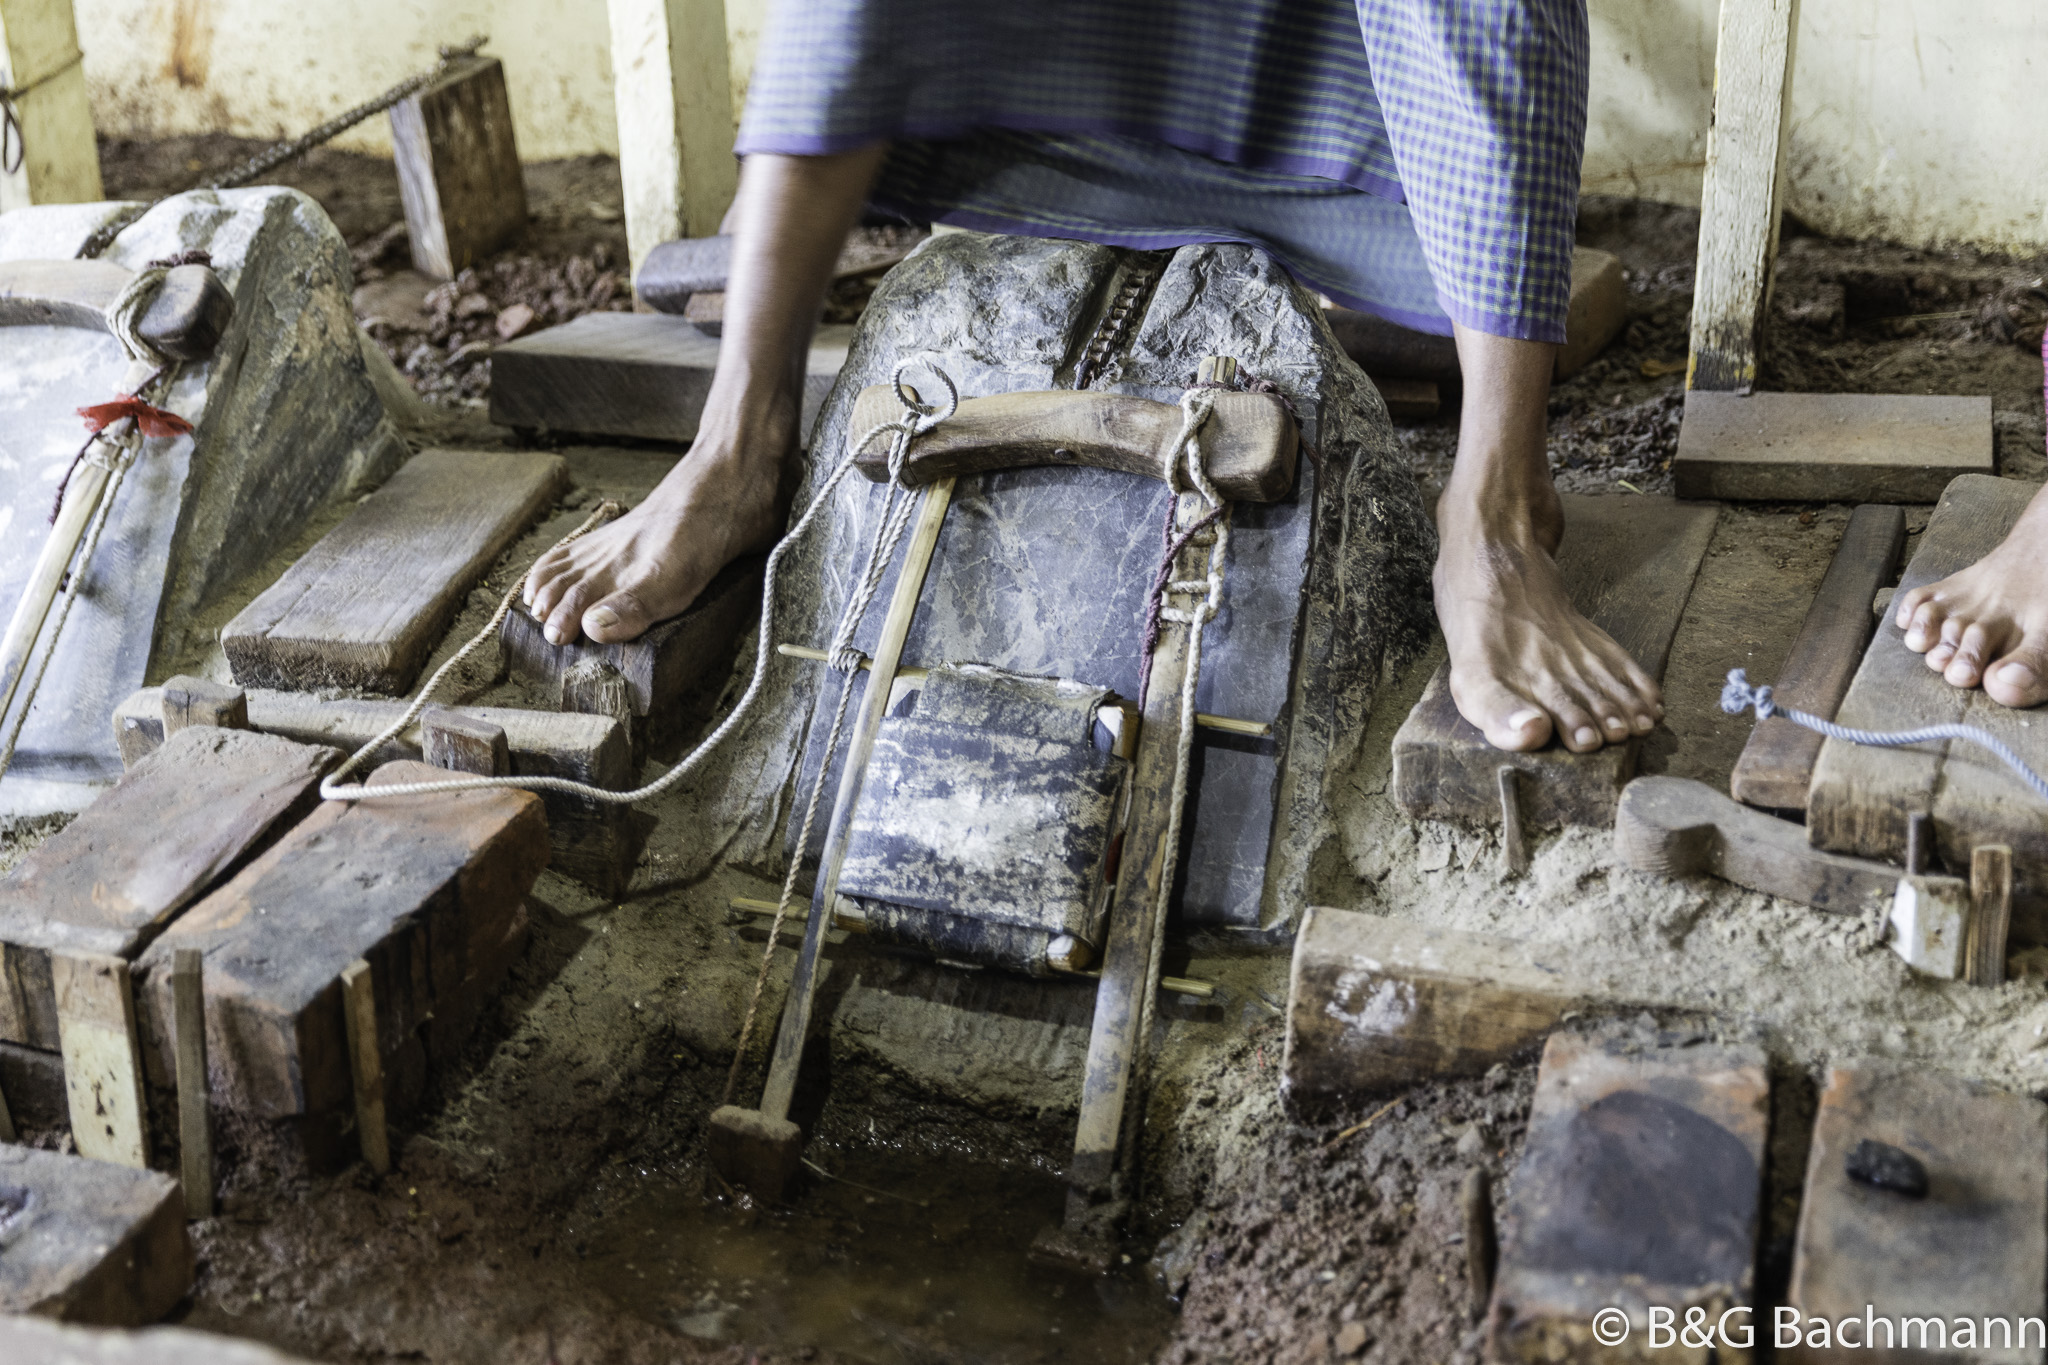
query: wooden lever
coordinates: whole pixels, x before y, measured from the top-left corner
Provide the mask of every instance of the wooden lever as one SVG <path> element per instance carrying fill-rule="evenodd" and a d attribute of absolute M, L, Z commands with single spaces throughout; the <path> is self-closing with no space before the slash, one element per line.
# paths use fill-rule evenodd
<path fill-rule="evenodd" d="M 953 417 L 913 441 L 902 475 L 904 486 L 917 487 L 939 479 L 1017 467 L 1089 465 L 1162 479 L 1169 450 L 1180 429 L 1183 413 L 1177 405 L 1126 395 L 1092 392 L 1036 391 L 963 399 Z M 1271 502 L 1286 496 L 1294 484 L 1298 439 L 1295 423 L 1276 395 L 1219 390 L 1201 438 L 1205 469 L 1225 500 Z M 856 401 L 851 429 L 858 435 L 900 417 L 903 410 L 890 385 L 865 387 Z M 887 480 L 889 443 L 879 440 L 857 460 L 861 471 L 876 482 Z"/>
<path fill-rule="evenodd" d="M 0 325 L 53 325 L 107 331 L 105 312 L 133 277 L 133 272 L 109 262 L 93 260 L 31 260 L 0 262 Z M 156 349 L 175 360 L 202 361 L 212 356 L 233 317 L 234 299 L 211 267 L 187 264 L 171 268 L 137 325 L 137 332 Z"/>

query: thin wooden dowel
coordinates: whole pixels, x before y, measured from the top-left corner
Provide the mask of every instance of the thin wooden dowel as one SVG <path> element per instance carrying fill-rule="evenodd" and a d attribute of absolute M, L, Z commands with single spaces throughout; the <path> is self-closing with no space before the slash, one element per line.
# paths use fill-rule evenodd
<path fill-rule="evenodd" d="M 367 962 L 359 958 L 343 970 L 341 979 L 360 1145 L 365 1161 L 379 1176 L 390 1171 L 390 1161 L 384 1087 L 376 1021 L 376 1007 L 371 970 Z"/>
<path fill-rule="evenodd" d="M 174 1000 L 176 1081 L 180 1129 L 181 1175 L 187 1217 L 193 1219 L 212 1218 L 214 1211 L 214 1161 L 209 1116 L 209 1086 L 204 1017 L 203 952 L 195 948 L 181 948 L 175 952 L 172 982 Z"/>

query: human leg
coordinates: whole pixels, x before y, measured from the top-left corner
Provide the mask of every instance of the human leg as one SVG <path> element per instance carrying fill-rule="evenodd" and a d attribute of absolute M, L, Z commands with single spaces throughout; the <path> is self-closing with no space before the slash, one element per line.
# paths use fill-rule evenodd
<path fill-rule="evenodd" d="M 885 152 L 880 145 L 826 156 L 754 155 L 744 162 L 720 356 L 694 443 L 645 501 L 617 521 L 542 557 L 527 578 L 523 598 L 552 643 L 568 643 L 581 633 L 599 644 L 629 640 L 688 607 L 719 569 L 743 554 L 764 549 L 779 535 L 787 509 L 783 485 L 797 446 L 804 358 L 832 267 Z"/>

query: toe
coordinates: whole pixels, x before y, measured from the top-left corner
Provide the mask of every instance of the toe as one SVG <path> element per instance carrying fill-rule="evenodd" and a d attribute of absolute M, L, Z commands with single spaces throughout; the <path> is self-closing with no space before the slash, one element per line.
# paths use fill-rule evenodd
<path fill-rule="evenodd" d="M 1921 608 L 1932 600 L 1932 589 L 1930 585 L 1915 588 L 1909 592 L 1898 594 L 1892 608 L 1893 621 L 1896 627 L 1903 631 L 1908 630 Z"/>
<path fill-rule="evenodd" d="M 551 548 L 536 560 L 522 583 L 521 598 L 523 604 L 540 614 L 545 615 L 545 609 L 539 606 L 542 595 L 560 576 L 564 547 L 557 546 Z"/>
<path fill-rule="evenodd" d="M 1527 698 L 1489 677 L 1473 682 L 1454 672 L 1453 677 L 1453 696 L 1461 715 L 1483 733 L 1488 743 L 1496 748 L 1508 751 L 1528 751 L 1542 747 L 1550 738 L 1552 730 L 1549 716 Z"/>
<path fill-rule="evenodd" d="M 589 594 L 587 587 L 579 583 L 569 587 L 552 606 L 544 618 L 543 633 L 549 643 L 559 646 L 574 642 L 579 636 L 581 619 L 588 604 Z"/>
<path fill-rule="evenodd" d="M 602 599 L 581 614 L 581 629 L 593 642 L 605 644 L 623 642 L 637 638 L 654 623 L 651 614 L 631 590 L 622 590 Z"/>
<path fill-rule="evenodd" d="M 1598 750 L 1605 742 L 1591 708 L 1577 696 L 1560 691 L 1544 697 L 1561 743 L 1570 751 L 1582 753 Z"/>
<path fill-rule="evenodd" d="M 1984 665 L 1989 653 L 1989 635 L 1982 623 L 1973 623 L 1962 631 L 1949 660 L 1943 669 L 1943 677 L 1949 684 L 1961 688 L 1973 688 L 1982 681 Z"/>
<path fill-rule="evenodd" d="M 1903 624 L 1905 645 L 1910 651 L 1925 653 L 1940 641 L 1945 615 L 1939 602 L 1930 597 L 1921 600 Z"/>
<path fill-rule="evenodd" d="M 1985 672 L 1983 685 L 1986 693 L 2001 704 L 2017 708 L 2032 707 L 2048 701 L 2048 634 L 2033 634 L 2024 639 L 2021 644 L 1991 664 Z"/>

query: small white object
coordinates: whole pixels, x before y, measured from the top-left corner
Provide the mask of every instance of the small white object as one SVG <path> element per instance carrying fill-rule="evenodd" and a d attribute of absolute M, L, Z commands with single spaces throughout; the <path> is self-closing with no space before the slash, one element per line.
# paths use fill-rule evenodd
<path fill-rule="evenodd" d="M 1952 979 L 1962 975 L 1964 942 L 1969 908 L 1966 884 L 1955 878 L 1936 879 L 1908 876 L 1899 881 L 1889 920 L 1892 931 L 1889 945 L 1909 966 L 1933 976 Z"/>

